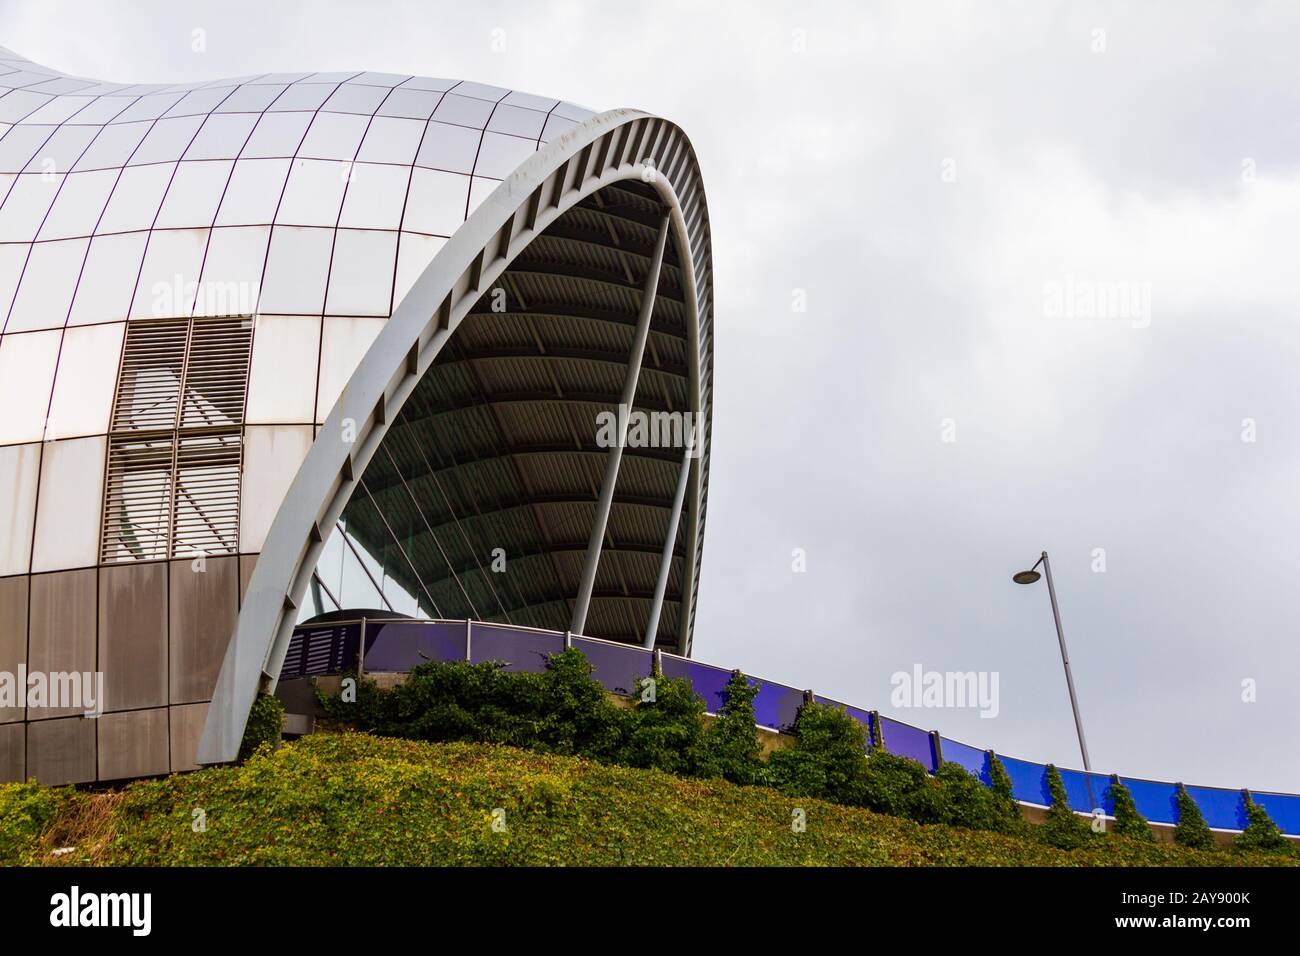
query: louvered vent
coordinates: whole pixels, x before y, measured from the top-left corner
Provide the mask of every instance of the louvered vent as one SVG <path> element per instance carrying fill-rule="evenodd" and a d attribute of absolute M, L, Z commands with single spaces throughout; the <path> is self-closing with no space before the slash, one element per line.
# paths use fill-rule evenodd
<path fill-rule="evenodd" d="M 252 322 L 247 316 L 133 322 L 128 325 L 111 426 L 101 557 L 106 562 L 236 553 L 244 405 L 251 350 Z"/>

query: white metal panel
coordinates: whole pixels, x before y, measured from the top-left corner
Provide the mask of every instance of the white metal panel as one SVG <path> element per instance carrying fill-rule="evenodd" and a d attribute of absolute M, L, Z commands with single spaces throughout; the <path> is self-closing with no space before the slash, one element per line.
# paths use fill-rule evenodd
<path fill-rule="evenodd" d="M 97 558 L 106 440 L 103 436 L 51 442 L 44 445 L 41 469 L 32 566 L 33 573 L 95 565 Z"/>

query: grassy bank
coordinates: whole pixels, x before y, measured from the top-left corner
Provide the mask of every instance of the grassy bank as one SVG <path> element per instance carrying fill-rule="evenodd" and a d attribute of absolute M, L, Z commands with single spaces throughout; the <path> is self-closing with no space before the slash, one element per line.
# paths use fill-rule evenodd
<path fill-rule="evenodd" d="M 653 770 L 637 770 L 483 744 L 431 744 L 351 734 L 318 734 L 252 758 L 247 764 L 131 784 L 122 791 L 86 793 L 11 785 L 0 788 L 0 862 L 46 865 L 243 865 L 247 864 L 470 865 L 1242 865 L 1295 862 L 1295 858 L 1230 851 L 1210 852 L 1110 838 L 1079 850 L 1061 851 L 1024 838 L 910 821 L 808 799 L 790 799 L 765 788 L 683 779 Z M 790 823 L 795 809 L 806 812 L 806 831 L 794 832 Z"/>

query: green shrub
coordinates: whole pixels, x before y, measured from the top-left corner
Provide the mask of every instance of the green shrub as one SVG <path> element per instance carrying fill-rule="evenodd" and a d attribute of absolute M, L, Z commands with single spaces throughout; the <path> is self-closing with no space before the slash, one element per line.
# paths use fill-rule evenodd
<path fill-rule="evenodd" d="M 1244 795 L 1247 827 L 1233 842 L 1235 848 L 1271 852 L 1292 852 L 1292 846 L 1269 816 L 1265 808 L 1255 803 L 1248 791 Z"/>
<path fill-rule="evenodd" d="M 1214 845 L 1214 838 L 1197 805 L 1187 792 L 1182 783 L 1177 784 L 1176 805 L 1178 818 L 1175 828 L 1175 843 L 1194 849 L 1212 849 Z"/>
<path fill-rule="evenodd" d="M 1155 838 L 1147 820 L 1138 811 L 1127 787 L 1119 780 L 1118 776 L 1112 776 L 1110 785 L 1107 789 L 1107 798 L 1112 802 L 1114 819 L 1113 832 L 1118 835 L 1146 842 L 1154 842 Z"/>
<path fill-rule="evenodd" d="M 624 766 L 658 769 L 681 776 L 695 776 L 701 763 L 704 729 L 705 704 L 687 679 L 657 676 L 641 679 L 634 690 L 634 707 L 628 714 L 621 744 L 613 755 L 613 762 Z"/>
<path fill-rule="evenodd" d="M 1005 833 L 1018 833 L 1024 822 L 1013 799 L 1004 796 L 985 786 L 980 779 L 956 763 L 945 763 L 937 771 L 934 778 L 939 785 L 939 822 L 968 828 Z"/>
<path fill-rule="evenodd" d="M 850 786 L 841 801 L 891 815 L 902 816 L 924 823 L 940 822 L 944 815 L 940 787 L 921 764 L 908 758 L 892 754 L 881 748 L 874 748 L 867 757 L 859 776 Z"/>
<path fill-rule="evenodd" d="M 280 742 L 284 723 L 284 706 L 274 695 L 259 695 L 251 706 L 239 752 L 238 758 L 241 762 L 248 759 L 263 743 L 275 747 Z"/>
<path fill-rule="evenodd" d="M 19 862 L 23 851 L 35 842 L 44 830 L 55 818 L 72 792 L 71 788 L 58 789 L 41 786 L 35 783 L 0 783 L 0 864 L 11 865 Z"/>
<path fill-rule="evenodd" d="M 758 781 L 764 771 L 753 702 L 759 688 L 757 684 L 752 685 L 740 671 L 734 671 L 724 691 L 725 702 L 721 710 L 705 729 L 699 774 L 704 777 L 725 779 L 737 784 L 748 785 Z"/>
<path fill-rule="evenodd" d="M 867 762 L 865 728 L 842 709 L 809 701 L 800 707 L 794 727 L 795 748 L 777 751 L 769 758 L 766 777 L 769 784 L 792 796 L 807 796 L 856 805 L 862 798 L 862 781 Z"/>
<path fill-rule="evenodd" d="M 1047 764 L 1046 774 L 1051 801 L 1046 820 L 1037 830 L 1038 837 L 1047 844 L 1062 849 L 1071 850 L 1084 845 L 1096 837 L 1087 821 L 1074 813 L 1070 806 L 1059 770 L 1053 764 Z"/>

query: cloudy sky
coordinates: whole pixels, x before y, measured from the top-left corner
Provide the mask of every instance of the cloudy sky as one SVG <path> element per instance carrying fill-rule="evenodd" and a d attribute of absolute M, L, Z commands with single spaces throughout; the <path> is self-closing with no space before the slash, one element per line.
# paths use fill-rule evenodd
<path fill-rule="evenodd" d="M 137 2 L 0 4 L 0 43 L 49 66 L 106 80 L 170 82 L 275 71 L 364 69 L 472 79 L 604 108 L 634 106 L 674 119 L 692 138 L 705 174 L 715 242 L 717 311 L 714 457 L 695 656 L 865 706 L 1000 752 L 1077 767 L 1077 747 L 1045 586 L 1015 587 L 1009 575 L 1050 551 L 1093 765 L 1102 771 L 1223 786 L 1300 790 L 1300 588 L 1300 413 L 1296 246 L 1300 230 L 1300 11 L 1282 4 L 779 4 L 397 3 Z M 997 672 L 1000 710 L 891 708 L 891 674 L 914 669 Z M 1125 294 L 1094 308 L 1097 291 Z"/>

